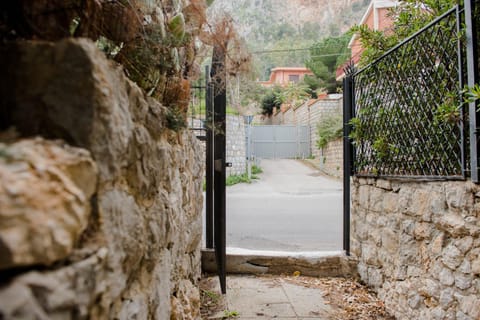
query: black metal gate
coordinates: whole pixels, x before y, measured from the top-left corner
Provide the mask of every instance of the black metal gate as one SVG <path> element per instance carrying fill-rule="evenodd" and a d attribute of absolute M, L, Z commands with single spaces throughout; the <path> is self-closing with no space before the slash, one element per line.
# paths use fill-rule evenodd
<path fill-rule="evenodd" d="M 225 53 L 222 47 L 214 47 L 211 73 L 207 66 L 205 70 L 205 86 L 191 86 L 191 101 L 189 125 L 191 130 L 196 131 L 197 138 L 205 142 L 205 181 L 206 187 L 205 198 L 205 240 L 207 249 L 214 249 L 217 268 L 222 293 L 226 293 L 226 188 L 226 169 L 225 134 L 226 130 L 225 123 L 226 106 L 225 69 Z"/>

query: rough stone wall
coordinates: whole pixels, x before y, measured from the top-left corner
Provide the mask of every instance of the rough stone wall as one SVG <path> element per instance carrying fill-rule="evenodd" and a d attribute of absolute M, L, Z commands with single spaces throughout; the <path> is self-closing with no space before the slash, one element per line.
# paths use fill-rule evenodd
<path fill-rule="evenodd" d="M 284 120 L 283 119 L 284 115 L 283 112 L 278 112 L 270 118 L 272 118 L 272 119 L 270 124 L 275 125 L 279 125 L 284 124 Z"/>
<path fill-rule="evenodd" d="M 354 178 L 352 190 L 352 253 L 359 258 L 358 270 L 362 279 L 376 290 L 388 309 L 399 319 L 452 319 L 473 320 L 480 319 L 480 187 L 469 182 L 407 182 Z"/>
<path fill-rule="evenodd" d="M 13 125 L 21 137 L 40 135 L 48 139 L 63 139 L 64 143 L 37 140 L 0 145 L 0 200 L 1 214 L 0 249 L 1 257 L 0 319 L 197 319 L 199 315 L 199 292 L 196 285 L 200 275 L 201 218 L 202 198 L 202 161 L 196 139 L 188 130 L 173 131 L 170 111 L 125 77 L 123 69 L 105 58 L 91 40 L 70 40 L 57 42 L 21 42 L 0 48 L 0 105 L 2 113 L 2 125 Z M 2 141 L 6 141 L 16 134 L 1 132 Z"/>
<path fill-rule="evenodd" d="M 317 159 L 322 160 L 322 151 L 317 146 L 318 137 L 317 128 L 317 124 L 320 120 L 322 118 L 330 114 L 342 113 L 342 98 L 336 98 L 334 99 L 323 99 L 319 100 L 310 106 L 310 124 L 309 122 L 311 133 L 311 147 L 312 155 Z"/>
<path fill-rule="evenodd" d="M 296 109 L 295 110 L 295 114 L 296 120 L 298 124 L 310 124 L 310 113 L 309 102 L 311 101 L 307 101 L 307 102 L 303 104 Z"/>
<path fill-rule="evenodd" d="M 284 112 L 280 112 L 268 118 L 270 123 L 265 123 L 263 124 L 283 125 L 308 125 L 310 128 L 310 137 L 311 153 L 316 159 L 320 161 L 320 166 L 322 166 L 323 157 L 327 155 L 331 158 L 329 161 L 329 166 L 326 170 L 333 173 L 337 172 L 336 167 L 336 164 L 343 155 L 343 149 L 338 147 L 336 143 L 334 143 L 329 147 L 326 148 L 329 150 L 322 150 L 317 147 L 318 136 L 317 131 L 317 123 L 325 116 L 336 113 L 342 113 L 343 111 L 342 105 L 343 101 L 341 97 L 331 98 L 319 99 L 315 102 L 309 101 L 306 102 L 295 109 L 291 108 Z M 333 153 L 338 150 L 341 154 L 335 154 Z M 333 175 L 338 177 L 338 173 Z M 331 170 L 333 167 L 334 171 Z"/>
<path fill-rule="evenodd" d="M 281 124 L 290 125 L 296 125 L 297 123 L 296 124 L 295 110 L 292 109 L 294 108 L 290 108 L 284 112 L 283 115 L 283 123 Z"/>
<path fill-rule="evenodd" d="M 226 172 L 226 176 L 234 175 L 238 175 L 242 174 L 246 172 L 246 133 L 245 128 L 244 121 L 242 116 L 226 115 L 226 161 L 232 163 L 232 167 L 227 167 Z"/>
<path fill-rule="evenodd" d="M 321 155 L 319 160 L 320 162 L 320 169 L 325 173 L 331 176 L 342 178 L 343 176 L 343 139 L 338 139 L 328 143 L 326 147 L 321 150 Z"/>

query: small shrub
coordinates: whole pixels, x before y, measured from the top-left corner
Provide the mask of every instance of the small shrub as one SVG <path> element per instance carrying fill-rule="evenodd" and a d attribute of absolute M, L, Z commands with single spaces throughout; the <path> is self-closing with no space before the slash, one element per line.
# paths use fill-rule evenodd
<path fill-rule="evenodd" d="M 317 125 L 317 130 L 318 136 L 317 147 L 322 148 L 326 147 L 329 142 L 342 137 L 343 131 L 343 119 L 341 114 L 331 114 L 321 119 Z"/>

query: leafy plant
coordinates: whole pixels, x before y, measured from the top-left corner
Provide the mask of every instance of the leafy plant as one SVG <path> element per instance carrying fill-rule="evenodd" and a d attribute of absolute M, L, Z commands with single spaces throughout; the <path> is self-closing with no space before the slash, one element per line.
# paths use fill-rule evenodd
<path fill-rule="evenodd" d="M 262 171 L 261 167 L 254 165 L 253 165 L 251 169 L 251 173 L 254 175 L 258 174 L 263 173 L 263 169 Z"/>
<path fill-rule="evenodd" d="M 239 316 L 239 312 L 235 311 L 225 310 L 224 313 L 224 318 L 230 318 Z"/>
<path fill-rule="evenodd" d="M 247 173 L 245 173 L 238 175 L 231 175 L 226 178 L 226 186 L 231 186 L 240 183 L 251 183 L 253 179 L 254 180 L 260 178 L 256 175 L 263 172 L 263 170 L 259 167 L 255 165 L 253 165 L 251 169 L 251 178 L 249 178 Z"/>
<path fill-rule="evenodd" d="M 404 0 L 397 6 L 390 10 L 389 16 L 393 18 L 393 27 L 386 32 L 371 29 L 364 25 L 355 25 L 349 30 L 358 36 L 363 49 L 360 62 L 361 65 L 366 65 L 372 62 L 398 43 L 422 28 L 434 19 L 457 4 L 457 0 Z"/>
<path fill-rule="evenodd" d="M 325 117 L 318 122 L 317 127 L 318 138 L 317 143 L 318 148 L 322 148 L 326 147 L 329 142 L 342 137 L 343 131 L 343 118 L 341 114 L 332 114 Z"/>
<path fill-rule="evenodd" d="M 325 87 L 328 93 L 335 93 L 337 88 L 339 85 L 336 80 L 336 74 L 335 74 L 337 67 L 349 59 L 350 55 L 350 51 L 347 46 L 350 39 L 350 34 L 348 33 L 341 36 L 336 36 L 328 37 L 314 44 L 310 49 L 310 59 L 306 61 L 306 65 L 315 75 L 315 76 L 319 81 L 320 86 Z"/>
<path fill-rule="evenodd" d="M 217 293 L 213 291 L 207 290 L 203 290 L 201 291 L 202 295 L 203 295 L 207 297 L 214 302 L 217 302 L 220 298 L 220 294 Z"/>

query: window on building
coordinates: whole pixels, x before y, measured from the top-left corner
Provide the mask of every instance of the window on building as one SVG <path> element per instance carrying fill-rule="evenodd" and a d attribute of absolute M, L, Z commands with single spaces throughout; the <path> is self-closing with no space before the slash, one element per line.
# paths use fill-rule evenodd
<path fill-rule="evenodd" d="M 299 75 L 289 75 L 289 82 L 298 83 L 299 81 Z"/>

